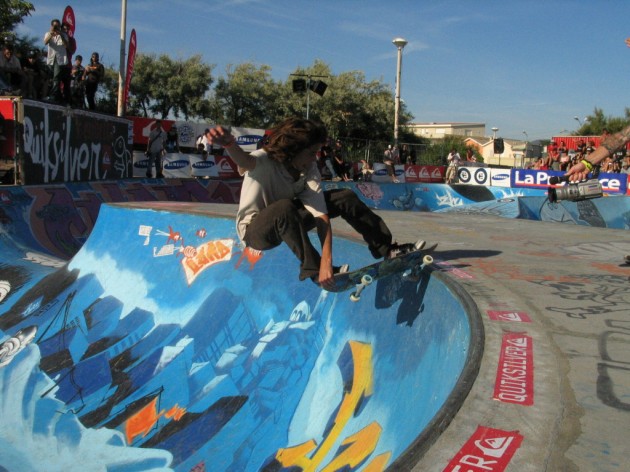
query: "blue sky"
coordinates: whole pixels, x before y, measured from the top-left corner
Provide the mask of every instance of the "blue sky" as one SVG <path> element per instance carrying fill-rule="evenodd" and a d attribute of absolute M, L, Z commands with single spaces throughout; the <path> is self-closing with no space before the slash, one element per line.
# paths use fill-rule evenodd
<path fill-rule="evenodd" d="M 623 116 L 625 108 L 630 106 L 630 50 L 623 41 L 630 36 L 630 0 L 613 0 L 445 1 L 301 0 L 185 0 L 168 2 L 160 0 L 127 0 L 127 40 L 132 28 L 136 29 L 139 53 L 165 53 L 182 59 L 200 53 L 207 64 L 215 65 L 212 76 L 224 76 L 227 65 L 248 62 L 271 65 L 273 78 L 285 81 L 297 66 L 308 67 L 317 59 L 329 64 L 334 74 L 361 70 L 368 80 L 381 80 L 395 88 L 397 51 L 391 40 L 399 36 L 409 41 L 403 52 L 401 97 L 416 122 L 482 122 L 490 136 L 492 127 L 499 127 L 498 136 L 516 139 L 537 139 L 574 131 L 580 126 L 574 116 L 582 120 L 597 107 L 608 116 Z M 68 3 L 75 9 L 78 52 L 85 57 L 98 50 L 106 66 L 119 66 L 121 0 L 32 1 L 37 10 L 18 28 L 20 33 L 42 38 L 53 17 L 60 17 Z"/>

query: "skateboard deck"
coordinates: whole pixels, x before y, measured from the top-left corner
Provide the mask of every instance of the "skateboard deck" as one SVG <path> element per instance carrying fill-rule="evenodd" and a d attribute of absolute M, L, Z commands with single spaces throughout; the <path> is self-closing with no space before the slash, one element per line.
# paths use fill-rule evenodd
<path fill-rule="evenodd" d="M 418 271 L 431 264 L 433 260 L 430 255 L 438 244 L 427 248 L 411 252 L 394 258 L 382 260 L 372 264 L 353 271 L 334 275 L 334 286 L 325 288 L 329 292 L 342 292 L 357 287 L 350 297 L 353 301 L 357 301 L 360 297 L 361 291 L 368 285 L 375 281 L 393 274 L 402 273 L 410 275 L 414 272 Z"/>

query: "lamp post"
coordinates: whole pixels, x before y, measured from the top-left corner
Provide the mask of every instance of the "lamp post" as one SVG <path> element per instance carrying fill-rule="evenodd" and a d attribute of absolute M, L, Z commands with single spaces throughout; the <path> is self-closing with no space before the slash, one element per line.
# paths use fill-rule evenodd
<path fill-rule="evenodd" d="M 496 127 L 492 127 L 491 129 L 493 132 L 493 160 L 497 159 L 496 158 L 495 146 L 496 134 L 499 129 Z M 500 155 L 499 157 L 499 166 L 500 164 Z"/>
<path fill-rule="evenodd" d="M 402 51 L 407 43 L 406 39 L 400 38 L 395 38 L 392 42 L 397 48 L 397 70 L 396 81 L 395 104 L 394 129 L 394 145 L 397 146 L 398 144 L 399 120 L 400 104 L 400 85 L 401 79 L 402 57 Z"/>
<path fill-rule="evenodd" d="M 124 96 L 124 86 L 126 74 L 125 67 L 125 52 L 126 30 L 126 20 L 127 2 L 126 0 L 122 0 L 121 24 L 120 39 L 120 61 L 118 83 L 118 91 L 117 114 L 120 117 L 124 116 L 125 109 Z"/>

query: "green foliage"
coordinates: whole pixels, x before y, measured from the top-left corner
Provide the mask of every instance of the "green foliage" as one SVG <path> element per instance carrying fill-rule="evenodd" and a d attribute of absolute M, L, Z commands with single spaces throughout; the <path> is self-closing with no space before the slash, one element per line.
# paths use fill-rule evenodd
<path fill-rule="evenodd" d="M 270 127 L 276 122 L 282 97 L 281 86 L 271 78 L 271 68 L 266 65 L 257 67 L 251 63 L 245 63 L 235 66 L 229 66 L 226 71 L 226 78 L 220 77 L 217 81 L 214 92 L 214 97 L 210 102 L 212 111 L 210 117 L 214 121 L 218 123 L 228 123 L 234 126 L 262 128 Z"/>
<path fill-rule="evenodd" d="M 630 108 L 625 108 L 625 117 L 619 117 L 605 116 L 603 110 L 595 107 L 593 114 L 587 116 L 587 118 L 580 128 L 573 134 L 579 136 L 594 136 L 601 135 L 605 127 L 610 133 L 615 133 L 630 125 Z"/>
<path fill-rule="evenodd" d="M 138 54 L 135 59 L 133 76 L 130 87 L 130 102 L 127 114 L 131 115 L 152 116 L 157 116 L 165 120 L 170 114 L 178 119 L 181 115 L 185 120 L 198 116 L 208 109 L 206 95 L 213 81 L 211 75 L 213 66 L 209 66 L 202 63 L 200 55 L 196 55 L 184 60 L 174 60 L 166 55 L 155 56 Z"/>
<path fill-rule="evenodd" d="M 23 22 L 24 17 L 29 16 L 35 9 L 32 3 L 20 0 L 0 0 L 0 37 L 3 38 L 7 37 L 15 38 L 13 31 L 17 25 Z"/>
<path fill-rule="evenodd" d="M 465 138 L 461 136 L 452 135 L 433 142 L 430 146 L 426 148 L 422 154 L 422 162 L 425 163 L 435 165 L 442 165 L 446 164 L 446 159 L 451 150 L 455 149 L 464 160 L 467 148 L 464 142 Z M 476 154 L 478 161 L 481 160 L 481 156 L 477 153 Z"/>

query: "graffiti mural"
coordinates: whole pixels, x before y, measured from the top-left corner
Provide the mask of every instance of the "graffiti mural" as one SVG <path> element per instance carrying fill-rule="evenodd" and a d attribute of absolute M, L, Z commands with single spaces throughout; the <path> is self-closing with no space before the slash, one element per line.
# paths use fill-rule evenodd
<path fill-rule="evenodd" d="M 106 115 L 101 116 L 74 109 L 25 100 L 23 106 L 24 110 L 22 143 L 24 152 L 23 181 L 27 184 L 34 184 L 129 178 L 133 176 L 131 146 L 128 139 L 130 123 L 126 120 Z"/>
<path fill-rule="evenodd" d="M 330 294 L 308 281 L 298 281 L 298 262 L 285 246 L 263 253 L 244 250 L 236 240 L 234 221 L 177 211 L 178 204 L 164 202 L 140 209 L 102 205 L 91 233 L 68 263 L 59 268 L 25 260 L 19 246 L 1 245 L 4 254 L 13 254 L 0 268 L 0 387 L 4 393 L 0 401 L 0 466 L 10 471 L 16 468 L 74 470 L 87 461 L 105 469 L 140 470 L 382 470 L 404 459 L 406 450 L 433 420 L 459 383 L 472 341 L 470 325 L 460 300 L 438 278 L 426 273 L 421 304 L 377 307 L 375 290 L 366 289 L 360 303 L 352 303 L 346 293 Z M 349 241 L 335 240 L 335 254 L 344 254 L 352 266 L 365 265 L 372 257 Z M 80 202 L 80 191 L 71 197 Z"/>

